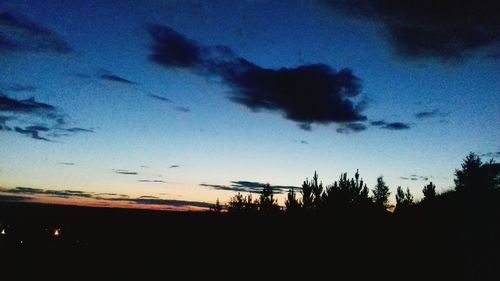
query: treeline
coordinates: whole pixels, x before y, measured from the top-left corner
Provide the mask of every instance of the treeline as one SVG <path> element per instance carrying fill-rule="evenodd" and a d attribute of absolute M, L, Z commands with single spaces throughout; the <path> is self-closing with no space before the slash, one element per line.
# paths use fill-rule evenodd
<path fill-rule="evenodd" d="M 402 212 L 414 205 L 423 204 L 434 201 L 439 197 L 449 197 L 454 193 L 466 195 L 473 194 L 479 194 L 493 190 L 499 190 L 500 184 L 500 165 L 491 160 L 485 164 L 476 153 L 471 153 L 464 158 L 460 169 L 455 170 L 455 189 L 440 194 L 436 193 L 436 185 L 430 182 L 422 188 L 423 199 L 417 202 L 407 187 L 405 191 L 401 186 L 397 187 L 395 196 L 396 206 L 389 205 L 389 197 L 391 193 L 382 176 L 378 177 L 376 185 L 370 190 L 357 170 L 353 178 L 348 178 L 347 173 L 343 173 L 333 184 L 325 186 L 319 179 L 318 174 L 315 172 L 312 178 L 304 181 L 299 191 L 302 196 L 298 198 L 296 190 L 292 189 L 288 190 L 284 208 L 279 206 L 272 186 L 266 183 L 258 197 L 254 199 L 251 193 L 245 196 L 238 192 L 235 196 L 231 197 L 225 206 L 221 205 L 218 199 L 212 209 L 215 213 L 225 210 L 230 213 L 249 214 L 259 213 L 266 214 L 276 214 L 284 212 L 288 214 L 321 213 L 356 211 L 366 212 L 370 211 L 384 213 L 391 209 L 396 213 Z"/>

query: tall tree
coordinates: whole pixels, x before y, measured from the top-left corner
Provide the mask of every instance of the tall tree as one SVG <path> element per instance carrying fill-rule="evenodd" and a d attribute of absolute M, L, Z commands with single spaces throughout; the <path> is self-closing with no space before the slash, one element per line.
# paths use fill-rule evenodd
<path fill-rule="evenodd" d="M 424 186 L 423 190 L 422 191 L 424 195 L 424 200 L 429 200 L 435 197 L 436 195 L 435 187 L 436 189 L 436 187 L 431 181 L 428 185 Z"/>
<path fill-rule="evenodd" d="M 266 213 L 270 213 L 274 212 L 279 211 L 279 204 L 278 206 L 277 201 L 274 197 L 274 193 L 273 188 L 270 184 L 266 184 L 263 188 L 260 195 L 258 202 L 258 208 L 260 212 Z"/>
<path fill-rule="evenodd" d="M 302 197 L 302 205 L 303 209 L 307 211 L 315 209 L 314 208 L 314 197 L 312 183 L 306 178 L 302 185 L 302 191 L 301 189 Z M 316 176 L 316 171 L 315 174 Z"/>
<path fill-rule="evenodd" d="M 228 207 L 227 208 L 229 213 L 247 213 L 254 212 L 257 210 L 257 206 L 256 202 L 254 202 L 251 193 L 247 196 L 243 196 L 239 191 L 235 196 L 231 197 L 228 203 Z"/>
<path fill-rule="evenodd" d="M 383 176 L 381 176 L 377 178 L 377 183 L 375 187 L 372 191 L 373 195 L 373 200 L 375 204 L 381 207 L 386 208 L 388 207 L 388 199 L 390 195 L 389 188 L 386 184 L 383 179 Z"/>
<path fill-rule="evenodd" d="M 398 186 L 396 194 L 396 211 L 400 211 L 405 208 L 411 206 L 413 203 L 413 196 L 410 192 L 408 187 L 406 190 L 406 192 L 405 193 L 401 187 L 402 186 Z"/>
<path fill-rule="evenodd" d="M 210 207 L 210 210 L 216 213 L 221 213 L 223 209 L 223 207 L 220 203 L 219 198 L 217 198 L 216 203 Z"/>
<path fill-rule="evenodd" d="M 286 198 L 285 203 L 286 211 L 289 213 L 295 213 L 300 210 L 301 206 L 301 202 L 296 197 L 296 193 L 294 190 L 294 188 L 290 188 L 287 194 L 287 200 Z"/>
<path fill-rule="evenodd" d="M 466 157 L 461 165 L 461 169 L 455 170 L 455 180 L 454 178 L 455 186 L 456 191 L 469 191 L 475 189 L 481 189 L 485 187 L 483 181 L 484 181 L 483 176 L 484 177 L 481 167 L 482 167 L 482 162 L 480 158 L 477 154 L 471 152 Z"/>

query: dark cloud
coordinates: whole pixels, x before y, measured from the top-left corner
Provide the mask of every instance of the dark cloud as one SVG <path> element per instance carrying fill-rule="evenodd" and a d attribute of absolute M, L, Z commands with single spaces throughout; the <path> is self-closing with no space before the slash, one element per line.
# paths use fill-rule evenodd
<path fill-rule="evenodd" d="M 231 185 L 227 186 L 226 185 L 208 184 L 203 183 L 199 186 L 207 187 L 218 190 L 222 190 L 240 192 L 260 193 L 266 184 L 264 183 L 248 181 L 231 181 Z M 299 188 L 294 186 L 280 186 L 270 185 L 273 187 L 274 193 L 279 194 L 287 192 L 290 189 L 294 189 Z"/>
<path fill-rule="evenodd" d="M 197 66 L 203 62 L 203 47 L 199 46 L 197 42 L 188 39 L 184 36 L 169 27 L 156 25 L 152 25 L 148 27 L 149 34 L 153 37 L 154 43 L 152 47 L 153 53 L 150 58 L 153 62 L 170 67 L 185 68 L 189 68 Z"/>
<path fill-rule="evenodd" d="M 72 52 L 72 49 L 69 45 L 60 35 L 53 31 L 47 29 L 19 16 L 8 13 L 0 13 L 0 49 L 9 51 L 32 52 L 49 52 L 59 54 L 66 54 Z"/>
<path fill-rule="evenodd" d="M 55 111 L 55 107 L 51 105 L 43 103 L 38 102 L 33 98 L 26 99 L 22 100 L 17 100 L 4 95 L 0 91 L 0 111 L 27 113 L 42 112 L 50 112 Z"/>
<path fill-rule="evenodd" d="M 346 123 L 344 124 L 343 124 L 338 128 L 336 130 L 337 133 L 348 134 L 352 132 L 359 132 L 363 131 L 367 129 L 367 127 L 365 124 L 359 123 Z"/>
<path fill-rule="evenodd" d="M 370 125 L 375 126 L 383 126 L 387 124 L 388 123 L 383 120 L 378 120 L 376 121 L 372 121 L 371 120 Z"/>
<path fill-rule="evenodd" d="M 22 194 L 35 195 L 40 194 L 53 196 L 65 198 L 72 196 L 75 197 L 81 197 L 90 198 L 94 196 L 96 194 L 89 192 L 78 191 L 68 190 L 48 190 L 36 188 L 26 187 L 17 187 L 14 189 L 4 189 L 0 190 L 0 191 L 10 193 Z"/>
<path fill-rule="evenodd" d="M 416 118 L 420 119 L 424 119 L 440 117 L 445 117 L 449 115 L 449 113 L 446 113 L 442 112 L 438 109 L 433 109 L 435 110 L 427 111 L 421 111 L 416 113 L 415 116 Z"/>
<path fill-rule="evenodd" d="M 492 152 L 484 153 L 480 155 L 481 157 L 496 158 L 500 158 L 500 151 L 496 151 L 498 152 Z"/>
<path fill-rule="evenodd" d="M 214 204 L 206 203 L 207 202 L 191 201 L 178 200 L 168 199 L 159 199 L 139 198 L 130 198 L 132 199 L 128 199 L 125 201 L 133 202 L 138 204 L 155 205 L 161 205 L 179 207 L 192 207 L 209 208 Z"/>
<path fill-rule="evenodd" d="M 166 183 L 165 181 L 161 180 L 148 180 L 142 179 L 144 180 L 138 180 L 138 182 L 151 183 Z"/>
<path fill-rule="evenodd" d="M 113 171 L 118 174 L 129 175 L 138 175 L 138 173 L 134 171 L 122 170 L 123 169 L 118 169 Z"/>
<path fill-rule="evenodd" d="M 59 129 L 61 130 L 68 131 L 66 132 L 79 133 L 83 132 L 86 133 L 94 133 L 96 132 L 92 129 L 86 128 L 74 127 L 70 127 L 72 128 Z"/>
<path fill-rule="evenodd" d="M 172 100 L 169 99 L 164 97 L 153 94 L 148 94 L 148 96 L 154 99 L 156 99 L 164 102 L 171 103 L 172 103 Z"/>
<path fill-rule="evenodd" d="M 385 0 L 354 0 L 350 1 L 336 0 L 328 0 L 328 2 L 335 11 L 340 11 L 351 16 L 380 24 L 396 52 L 402 56 L 409 58 L 436 58 L 445 60 L 462 58 L 479 49 L 486 46 L 492 46 L 498 51 L 500 44 L 500 18 L 498 14 L 500 3 L 496 0 L 485 0 L 472 2 L 467 0 L 431 0 L 409 1 Z"/>
<path fill-rule="evenodd" d="M 409 124 L 400 122 L 390 122 L 392 123 L 388 123 L 380 128 L 383 128 L 381 129 L 396 130 L 403 130 L 410 129 L 411 127 Z"/>
<path fill-rule="evenodd" d="M 361 79 L 354 75 L 351 70 L 345 68 L 337 71 L 324 64 L 313 64 L 287 68 L 271 69 L 262 67 L 237 56 L 230 48 L 223 46 L 207 47 L 187 38 L 168 27 L 162 26 L 153 26 L 148 29 L 154 41 L 151 58 L 153 62 L 171 68 L 185 68 L 193 71 L 200 75 L 215 76 L 231 88 L 229 95 L 231 101 L 245 106 L 253 111 L 265 110 L 280 113 L 287 119 L 297 122 L 302 129 L 309 130 L 312 123 L 328 124 L 334 122 L 347 122 L 362 121 L 367 118 L 360 113 L 361 107 L 353 101 L 361 92 Z"/>
<path fill-rule="evenodd" d="M 11 85 L 1 87 L 2 90 L 13 92 L 34 92 L 38 90 L 40 88 L 30 85 L 13 84 Z"/>
<path fill-rule="evenodd" d="M 15 127 L 15 132 L 25 135 L 37 140 L 41 140 L 45 141 L 50 142 L 51 140 L 44 137 L 40 136 L 40 132 L 44 132 L 47 130 L 41 130 L 33 129 L 33 127 L 38 127 L 36 126 L 32 126 L 31 128 L 29 127 L 24 128 L 24 129 L 19 127 Z M 48 129 L 46 128 L 44 127 L 44 129 Z"/>
<path fill-rule="evenodd" d="M 76 164 L 72 162 L 71 162 L 59 162 L 59 164 L 67 166 L 72 166 Z"/>
<path fill-rule="evenodd" d="M 169 166 L 169 168 L 178 168 L 181 166 L 179 165 L 173 165 Z"/>
<path fill-rule="evenodd" d="M 371 121 L 370 124 L 371 126 L 380 127 L 381 129 L 396 130 L 404 130 L 409 129 L 411 128 L 411 124 L 400 122 L 387 122 L 383 120 L 379 120 L 375 121 Z"/>
<path fill-rule="evenodd" d="M 98 77 L 104 80 L 126 84 L 131 85 L 137 85 L 137 83 L 127 79 L 121 77 L 110 73 L 105 73 L 107 74 L 102 74 Z"/>
<path fill-rule="evenodd" d="M 67 127 L 67 115 L 61 112 L 55 106 L 37 101 L 33 98 L 19 100 L 14 98 L 9 97 L 0 92 L 0 125 L 0 130 L 7 131 L 11 131 L 28 136 L 35 140 L 52 141 L 50 138 L 56 138 L 66 136 L 71 136 L 77 133 L 88 132 L 95 132 L 91 129 L 76 127 Z M 9 125 L 16 122 L 16 126 Z"/>

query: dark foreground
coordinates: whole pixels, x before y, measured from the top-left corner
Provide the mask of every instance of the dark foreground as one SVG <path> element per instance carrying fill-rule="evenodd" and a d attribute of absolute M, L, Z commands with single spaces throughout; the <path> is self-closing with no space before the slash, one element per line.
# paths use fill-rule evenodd
<path fill-rule="evenodd" d="M 8 257 L 10 261 L 23 260 L 23 266 L 29 267 L 30 261 L 55 272 L 61 271 L 61 263 L 72 264 L 81 271 L 93 270 L 87 263 L 96 263 L 111 269 L 113 264 L 120 264 L 120 271 L 131 269 L 123 264 L 146 265 L 163 264 L 162 270 L 177 270 L 188 267 L 187 273 L 199 271 L 202 266 L 222 270 L 221 276 L 238 278 L 252 275 L 259 279 L 274 276 L 280 279 L 302 277 L 308 280 L 325 279 L 343 280 L 365 278 L 378 280 L 500 280 L 500 213 L 498 209 L 476 210 L 468 214 L 444 209 L 439 214 L 418 210 L 410 210 L 405 214 L 372 213 L 332 215 L 326 216 L 317 214 L 301 215 L 278 214 L 270 216 L 237 214 L 239 215 L 193 212 L 172 212 L 141 210 L 95 208 L 0 202 L 0 221 L 6 235 L 0 234 L 0 248 L 3 258 Z M 60 236 L 54 235 L 57 228 Z"/>

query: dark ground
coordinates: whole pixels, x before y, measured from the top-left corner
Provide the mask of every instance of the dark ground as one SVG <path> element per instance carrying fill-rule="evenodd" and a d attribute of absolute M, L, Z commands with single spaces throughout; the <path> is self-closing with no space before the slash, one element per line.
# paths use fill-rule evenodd
<path fill-rule="evenodd" d="M 186 273 L 195 272 L 205 267 L 222 270 L 220 277 L 235 279 L 250 275 L 259 278 L 277 276 L 281 278 L 334 279 L 340 280 L 366 278 L 377 280 L 500 280 L 500 211 L 477 210 L 467 215 L 445 210 L 438 214 L 434 211 L 430 214 L 431 208 L 409 210 L 406 214 L 366 213 L 361 214 L 351 213 L 340 216 L 314 214 L 293 216 L 281 214 L 272 216 L 194 212 L 178 212 L 46 205 L 42 204 L 0 202 L 0 222 L 6 233 L 0 236 L 0 249 L 4 259 L 7 255 L 11 261 L 23 261 L 23 266 L 28 267 L 30 258 L 38 267 L 61 270 L 62 265 L 54 267 L 54 258 L 62 264 L 73 266 L 84 272 L 94 269 L 88 263 L 112 268 L 112 264 L 120 264 L 119 271 L 129 270 L 124 264 L 131 264 L 154 267 L 153 264 L 163 264 L 163 268 L 169 271 L 187 267 Z M 53 230 L 60 227 L 60 237 L 53 236 Z"/>

